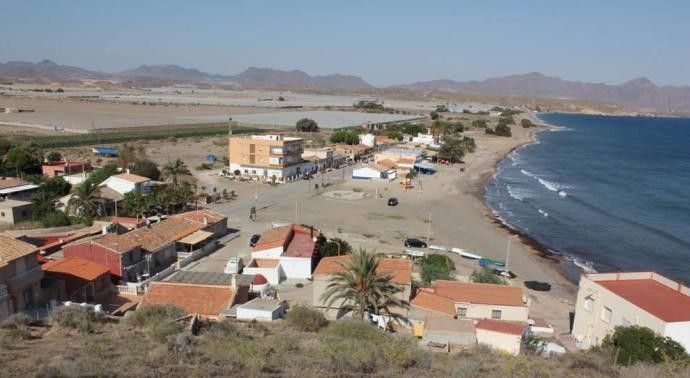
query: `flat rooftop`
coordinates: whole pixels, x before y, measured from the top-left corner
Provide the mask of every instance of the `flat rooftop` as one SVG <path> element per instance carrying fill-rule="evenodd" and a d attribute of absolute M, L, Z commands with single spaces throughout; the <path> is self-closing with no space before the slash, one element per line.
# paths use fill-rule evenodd
<path fill-rule="evenodd" d="M 336 111 L 286 111 L 284 112 L 261 113 L 251 114 L 236 114 L 232 115 L 232 119 L 242 124 L 251 125 L 257 125 L 279 127 L 295 127 L 297 121 L 304 118 L 315 120 L 320 128 L 331 129 L 336 129 L 360 126 L 366 123 L 381 124 L 421 120 L 426 116 L 416 115 L 385 114 L 354 112 Z"/>

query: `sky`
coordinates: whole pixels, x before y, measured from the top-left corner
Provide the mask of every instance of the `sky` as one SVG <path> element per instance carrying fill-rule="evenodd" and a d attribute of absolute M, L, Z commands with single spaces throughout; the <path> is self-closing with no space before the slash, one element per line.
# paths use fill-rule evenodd
<path fill-rule="evenodd" d="M 536 71 L 570 80 L 616 84 L 644 75 L 659 85 L 690 85 L 690 22 L 690 1 L 638 1 L 634 0 L 584 1 L 386 1 L 164 1 L 0 0 L 0 62 L 53 60 L 58 63 L 109 72 L 118 72 L 145 64 L 175 64 L 212 73 L 235 75 L 251 66 L 288 70 L 300 69 L 312 75 L 339 73 L 357 75 L 374 85 L 381 86 L 436 79 L 475 80 Z"/>

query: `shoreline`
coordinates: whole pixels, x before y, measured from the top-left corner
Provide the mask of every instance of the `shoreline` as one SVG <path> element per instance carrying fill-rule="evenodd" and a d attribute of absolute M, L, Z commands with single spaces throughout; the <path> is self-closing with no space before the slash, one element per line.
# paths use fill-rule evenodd
<path fill-rule="evenodd" d="M 494 227 L 506 231 L 511 235 L 515 235 L 522 245 L 543 263 L 553 268 L 554 271 L 571 284 L 577 285 L 577 279 L 567 272 L 563 264 L 568 263 L 564 255 L 553 251 L 530 235 L 524 232 L 511 227 L 494 214 L 494 210 L 488 205 L 485 198 L 486 186 L 489 182 L 496 174 L 498 170 L 498 166 L 512 153 L 517 150 L 526 146 L 537 143 L 536 134 L 540 132 L 559 129 L 559 126 L 552 125 L 545 122 L 538 118 L 538 113 L 529 113 L 524 117 L 539 125 L 527 131 L 528 140 L 520 141 L 506 152 L 493 161 L 492 169 L 484 174 L 478 181 L 479 184 L 474 196 L 481 204 L 484 214 Z M 516 128 L 521 126 L 515 125 Z"/>

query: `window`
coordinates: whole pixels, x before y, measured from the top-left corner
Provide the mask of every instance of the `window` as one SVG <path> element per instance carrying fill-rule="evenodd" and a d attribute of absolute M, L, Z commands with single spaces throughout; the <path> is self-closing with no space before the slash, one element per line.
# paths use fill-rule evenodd
<path fill-rule="evenodd" d="M 594 300 L 591 296 L 587 296 L 589 297 L 586 297 L 584 303 L 583 302 L 584 307 L 587 311 L 592 312 L 594 307 Z"/>
<path fill-rule="evenodd" d="M 467 315 L 467 308 L 462 307 L 458 307 L 456 311 L 457 311 L 457 318 L 465 318 Z"/>
<path fill-rule="evenodd" d="M 502 311 L 500 310 L 492 310 L 492 319 L 499 320 L 501 319 L 502 315 Z"/>
<path fill-rule="evenodd" d="M 0 212 L 0 216 L 5 217 L 5 213 L 4 212 Z"/>
<path fill-rule="evenodd" d="M 612 311 L 610 308 L 606 307 L 605 306 L 602 310 L 601 318 L 604 322 L 609 323 L 610 323 L 612 315 Z"/>

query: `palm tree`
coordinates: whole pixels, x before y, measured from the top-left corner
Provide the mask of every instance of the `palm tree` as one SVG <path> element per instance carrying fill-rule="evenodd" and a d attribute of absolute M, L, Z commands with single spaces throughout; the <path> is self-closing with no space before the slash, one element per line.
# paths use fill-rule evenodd
<path fill-rule="evenodd" d="M 406 309 L 410 306 L 407 301 L 398 299 L 396 295 L 404 289 L 392 282 L 392 275 L 378 273 L 379 259 L 374 255 L 361 248 L 351 255 L 351 261 L 341 265 L 345 270 L 334 274 L 320 300 L 325 302 L 327 307 L 331 307 L 334 303 L 339 302 L 340 312 L 347 312 L 352 311 L 354 315 L 364 319 L 365 313 L 370 312 L 378 315 L 382 313 L 397 319 L 403 317 L 390 311 L 395 307 Z"/>
<path fill-rule="evenodd" d="M 92 184 L 91 181 L 87 180 L 76 187 L 74 192 L 68 203 L 68 208 L 75 213 L 87 217 L 91 217 L 96 215 L 100 212 L 101 206 L 101 200 L 98 195 L 97 190 L 98 187 Z"/>
<path fill-rule="evenodd" d="M 165 164 L 162 169 L 163 176 L 171 180 L 174 189 L 176 189 L 178 186 L 179 177 L 182 176 L 191 174 L 185 163 L 181 159 L 176 159 Z"/>
<path fill-rule="evenodd" d="M 55 202 L 56 198 L 54 194 L 48 191 L 43 188 L 41 188 L 37 193 L 32 200 L 32 209 L 33 215 L 35 219 L 39 219 L 48 214 L 55 211 Z"/>

